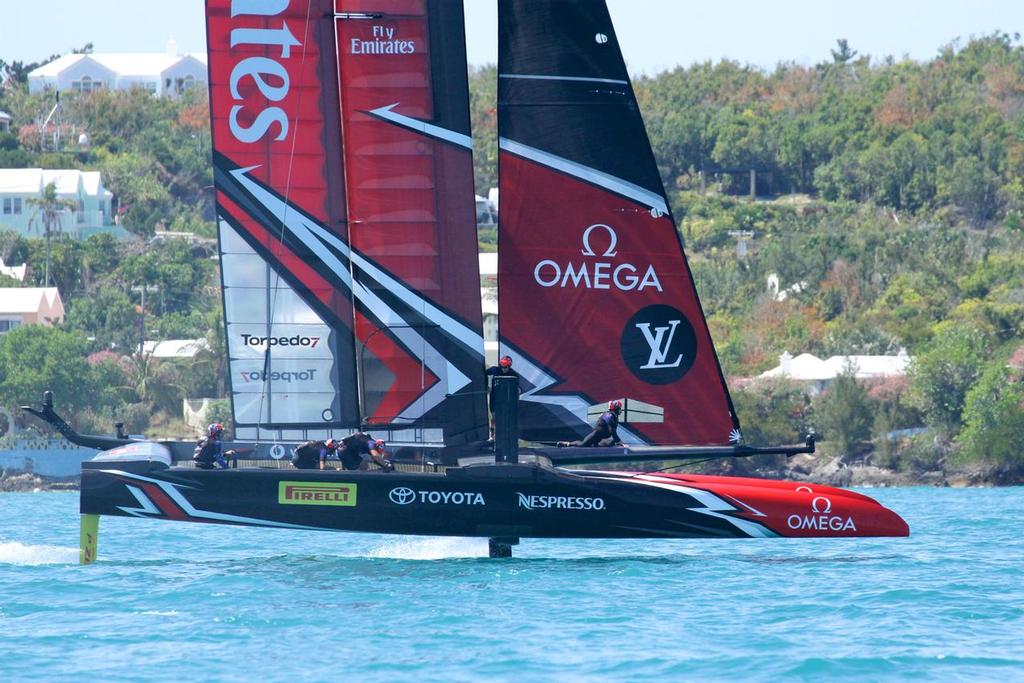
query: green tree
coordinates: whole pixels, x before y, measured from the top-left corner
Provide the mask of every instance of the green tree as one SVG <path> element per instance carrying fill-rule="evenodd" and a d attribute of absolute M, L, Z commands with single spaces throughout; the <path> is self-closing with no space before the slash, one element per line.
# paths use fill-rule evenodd
<path fill-rule="evenodd" d="M 81 332 L 41 325 L 23 325 L 0 336 L 0 405 L 13 406 L 36 403 L 44 390 L 52 390 L 62 406 L 67 406 L 73 413 L 91 405 L 97 399 L 89 364 L 85 361 L 89 350 L 89 342 Z"/>
<path fill-rule="evenodd" d="M 756 381 L 731 395 L 743 429 L 745 441 L 755 445 L 775 445 L 795 442 L 801 439 L 808 429 L 809 415 L 809 404 L 802 386 L 788 379 L 773 379 Z"/>
<path fill-rule="evenodd" d="M 850 454 L 856 451 L 859 445 L 870 438 L 873 419 L 872 402 L 863 386 L 858 383 L 850 371 L 836 377 L 815 404 L 815 414 L 819 425 L 823 433 L 823 438 L 835 444 L 840 454 Z"/>
<path fill-rule="evenodd" d="M 988 364 L 977 383 L 967 393 L 963 412 L 964 426 L 958 439 L 961 449 L 960 457 L 965 461 L 994 463 L 1008 467 L 1011 472 L 1024 473 L 1024 452 L 1020 444 L 1024 429 L 1024 386 L 1020 369 L 1008 367 L 1004 359 L 1001 358 Z"/>
<path fill-rule="evenodd" d="M 35 213 L 29 224 L 44 229 L 46 246 L 44 287 L 50 287 L 50 275 L 51 235 L 54 231 L 59 234 L 61 230 L 61 222 L 65 210 L 72 210 L 76 207 L 73 201 L 57 197 L 56 183 L 50 182 L 45 187 L 38 198 L 31 198 L 27 200 L 29 205 L 35 207 Z"/>
<path fill-rule="evenodd" d="M 942 326 L 926 350 L 914 358 L 908 370 L 912 400 L 922 412 L 928 425 L 948 436 L 954 436 L 960 428 L 966 396 L 980 374 L 986 356 L 986 345 L 984 337 L 972 328 L 950 324 Z"/>
<path fill-rule="evenodd" d="M 108 286 L 100 288 L 90 296 L 77 297 L 69 301 L 65 323 L 67 327 L 94 338 L 101 348 L 115 348 L 125 352 L 137 347 L 139 315 L 136 311 L 135 306 L 124 292 L 114 287 Z"/>

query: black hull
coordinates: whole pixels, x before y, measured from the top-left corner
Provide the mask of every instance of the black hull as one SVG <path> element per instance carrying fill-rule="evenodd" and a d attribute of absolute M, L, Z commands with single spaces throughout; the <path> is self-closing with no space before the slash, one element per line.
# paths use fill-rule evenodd
<path fill-rule="evenodd" d="M 477 537 L 594 538 L 717 538 L 798 535 L 903 535 L 907 532 L 870 531 L 863 522 L 854 533 L 786 533 L 785 516 L 754 514 L 761 495 L 766 504 L 790 493 L 779 488 L 780 482 L 765 481 L 766 488 L 743 486 L 749 502 L 737 501 L 734 491 L 722 493 L 665 478 L 637 477 L 627 473 L 571 472 L 534 464 L 469 466 L 440 473 L 265 469 L 200 470 L 137 462 L 105 463 L 89 462 L 82 471 L 81 513 L 254 526 L 399 534 Z M 893 515 L 873 501 L 868 507 L 857 497 L 846 502 Z M 806 494 L 800 493 L 794 501 L 802 514 L 807 508 Z"/>

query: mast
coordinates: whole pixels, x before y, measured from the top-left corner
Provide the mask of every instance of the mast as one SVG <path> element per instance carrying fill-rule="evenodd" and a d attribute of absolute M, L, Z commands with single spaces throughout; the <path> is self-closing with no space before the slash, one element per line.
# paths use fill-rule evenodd
<path fill-rule="evenodd" d="M 501 210 L 499 216 L 499 316 L 501 345 L 530 386 L 521 396 L 520 425 L 524 439 L 543 441 L 572 438 L 585 433 L 610 400 L 623 400 L 625 407 L 620 435 L 627 444 L 724 445 L 739 440 L 739 428 L 605 3 L 600 0 L 499 0 L 498 118 Z"/>

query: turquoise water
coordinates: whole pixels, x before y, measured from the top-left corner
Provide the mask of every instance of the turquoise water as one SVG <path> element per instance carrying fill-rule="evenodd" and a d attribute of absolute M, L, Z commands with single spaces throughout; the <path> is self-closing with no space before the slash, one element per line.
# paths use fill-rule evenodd
<path fill-rule="evenodd" d="M 867 491 L 909 520 L 910 539 L 824 540 L 561 541 L 525 540 L 511 560 L 487 560 L 485 541 L 261 530 L 118 518 L 101 519 L 99 564 L 77 566 L 77 493 L 0 494 L 0 680 L 206 681 L 381 680 L 634 680 L 657 677 L 673 680 L 1024 680 L 1024 489 L 943 490 L 922 488 Z"/>

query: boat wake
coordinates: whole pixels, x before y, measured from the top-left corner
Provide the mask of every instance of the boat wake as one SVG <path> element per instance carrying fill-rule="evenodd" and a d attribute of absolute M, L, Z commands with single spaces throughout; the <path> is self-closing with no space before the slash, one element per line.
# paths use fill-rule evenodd
<path fill-rule="evenodd" d="M 488 557 L 488 539 L 448 537 L 400 537 L 385 542 L 369 553 L 370 557 L 388 559 L 425 560 L 437 560 L 459 558 L 471 558 Z"/>
<path fill-rule="evenodd" d="M 79 549 L 77 548 L 43 545 L 26 545 L 16 541 L 12 542 L 0 541 L 0 564 L 7 564 L 29 566 L 34 565 L 57 564 L 77 564 L 79 560 Z"/>

